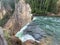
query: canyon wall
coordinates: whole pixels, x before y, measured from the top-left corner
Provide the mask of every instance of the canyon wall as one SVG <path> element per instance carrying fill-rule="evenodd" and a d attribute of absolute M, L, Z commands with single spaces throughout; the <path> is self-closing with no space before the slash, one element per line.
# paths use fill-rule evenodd
<path fill-rule="evenodd" d="M 25 25 L 29 22 L 31 21 L 31 15 L 32 17 L 31 10 L 31 9 L 29 4 L 26 4 L 24 0 L 19 0 L 19 2 L 15 4 L 15 10 L 12 17 L 11 17 L 5 25 L 4 28 L 12 30 L 11 32 L 15 34 L 17 31 L 18 31 Z"/>

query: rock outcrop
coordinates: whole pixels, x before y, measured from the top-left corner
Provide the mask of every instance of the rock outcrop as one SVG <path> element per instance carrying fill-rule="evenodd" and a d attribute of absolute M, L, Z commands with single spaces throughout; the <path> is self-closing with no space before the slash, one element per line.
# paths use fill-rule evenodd
<path fill-rule="evenodd" d="M 6 13 L 5 9 L 4 8 L 1 3 L 2 3 L 0 0 L 0 21 Z"/>
<path fill-rule="evenodd" d="M 11 32 L 15 34 L 15 33 L 21 29 L 25 24 L 31 21 L 31 15 L 32 17 L 30 5 L 25 3 L 25 1 L 24 0 L 20 0 L 19 2 L 15 4 L 15 10 L 13 15 L 8 21 L 5 25 L 4 27 L 7 29 L 13 30 Z"/>
<path fill-rule="evenodd" d="M 6 3 L 8 3 L 5 7 L 6 1 L 2 0 L 0 2 L 0 20 L 4 18 L 5 15 L 6 17 L 6 13 L 8 15 L 13 11 L 11 7 L 8 2 Z"/>

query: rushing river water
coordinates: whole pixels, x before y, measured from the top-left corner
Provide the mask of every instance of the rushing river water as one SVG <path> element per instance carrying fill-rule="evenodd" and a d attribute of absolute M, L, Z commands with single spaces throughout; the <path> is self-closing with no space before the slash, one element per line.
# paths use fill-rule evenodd
<path fill-rule="evenodd" d="M 42 38 L 45 38 L 48 37 L 49 39 L 52 39 L 50 44 L 47 45 L 60 45 L 60 17 L 48 17 L 48 16 L 39 16 L 39 17 L 38 16 L 33 18 L 33 20 L 29 24 L 23 27 L 21 30 L 21 31 L 18 32 L 18 33 L 15 35 L 21 39 L 23 39 L 24 38 L 23 42 L 25 40 L 25 38 L 28 38 L 28 37 L 26 37 L 24 38 L 24 35 L 28 34 L 31 35 L 30 37 L 32 36 L 36 40 L 38 41 L 41 40 Z M 23 37 L 23 38 L 20 37 Z M 51 37 L 51 38 L 50 38 Z"/>
<path fill-rule="evenodd" d="M 53 44 L 50 45 L 60 45 L 60 17 L 49 17 L 47 16 L 43 17 L 45 16 L 41 16 L 39 17 L 35 17 L 35 19 L 31 22 L 35 22 L 35 24 L 39 25 L 41 29 L 43 29 L 47 35 L 48 36 L 49 36 L 53 37 L 53 41 L 52 39 Z"/>

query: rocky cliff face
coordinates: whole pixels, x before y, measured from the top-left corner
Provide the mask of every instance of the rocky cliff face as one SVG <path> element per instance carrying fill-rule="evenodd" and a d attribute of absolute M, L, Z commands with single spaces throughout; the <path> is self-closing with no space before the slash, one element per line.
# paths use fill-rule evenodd
<path fill-rule="evenodd" d="M 7 3 L 10 1 L 8 0 L 9 1 L 5 0 L 0 0 L 0 19 L 1 19 L 5 18 L 3 17 L 6 16 L 7 12 L 9 16 L 10 12 L 12 12 L 13 11 L 11 5 L 10 4 L 12 3 Z"/>
<path fill-rule="evenodd" d="M 9 29 L 13 31 L 11 32 L 15 34 L 17 31 L 21 30 L 19 29 L 21 28 L 27 23 L 31 21 L 31 15 L 32 17 L 30 5 L 25 3 L 25 1 L 24 0 L 20 0 L 19 2 L 15 4 L 15 10 L 13 15 L 8 21 L 5 25 L 4 27 L 7 29 Z"/>

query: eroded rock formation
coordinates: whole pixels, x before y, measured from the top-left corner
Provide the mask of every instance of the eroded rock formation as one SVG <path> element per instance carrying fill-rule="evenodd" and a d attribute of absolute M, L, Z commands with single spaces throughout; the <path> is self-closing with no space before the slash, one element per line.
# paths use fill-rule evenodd
<path fill-rule="evenodd" d="M 24 0 L 20 0 L 19 2 L 15 4 L 15 10 L 13 15 L 8 21 L 5 25 L 4 27 L 7 29 L 13 30 L 11 31 L 14 35 L 17 31 L 21 30 L 19 29 L 21 28 L 27 23 L 31 21 L 31 15 L 32 17 L 30 5 L 25 3 L 25 1 Z"/>

